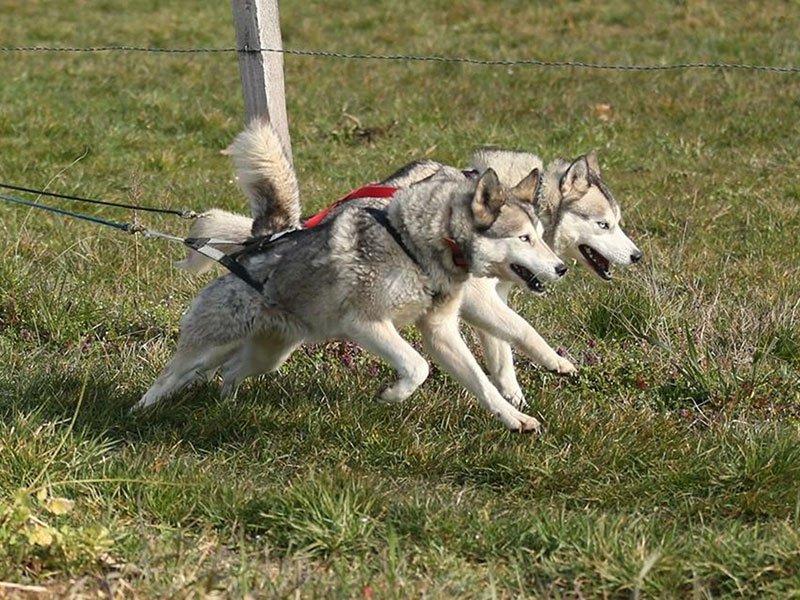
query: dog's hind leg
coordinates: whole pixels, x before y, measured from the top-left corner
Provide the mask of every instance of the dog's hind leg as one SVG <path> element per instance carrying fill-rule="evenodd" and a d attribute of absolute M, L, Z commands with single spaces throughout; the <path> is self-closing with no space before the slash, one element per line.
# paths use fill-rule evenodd
<path fill-rule="evenodd" d="M 143 409 L 177 392 L 191 384 L 204 378 L 206 373 L 215 371 L 219 366 L 230 354 L 236 343 L 200 348 L 196 346 L 188 346 L 180 347 L 173 358 L 169 362 L 155 382 L 139 401 L 132 407 L 131 411 Z"/>
<path fill-rule="evenodd" d="M 397 372 L 398 378 L 394 383 L 381 392 L 380 399 L 385 402 L 393 403 L 402 401 L 408 397 L 427 379 L 429 368 L 427 361 L 402 338 L 392 323 L 388 321 L 353 321 L 347 328 L 347 333 L 351 339 L 369 351 L 390 363 Z"/>
<path fill-rule="evenodd" d="M 274 333 L 268 333 L 255 336 L 247 340 L 221 368 L 223 383 L 221 394 L 222 398 L 230 396 L 243 381 L 249 377 L 277 370 L 289 357 L 300 344 L 302 340 L 293 340 Z"/>

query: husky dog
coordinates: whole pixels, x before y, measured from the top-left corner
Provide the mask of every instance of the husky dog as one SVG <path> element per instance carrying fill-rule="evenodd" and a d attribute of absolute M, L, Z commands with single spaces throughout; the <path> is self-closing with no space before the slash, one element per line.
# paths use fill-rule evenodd
<path fill-rule="evenodd" d="M 471 157 L 471 171 L 466 172 L 431 160 L 411 162 L 380 183 L 403 188 L 430 178 L 448 178 L 455 181 L 475 177 L 491 167 L 505 186 L 516 186 L 533 168 L 542 172 L 542 182 L 534 202 L 534 209 L 544 228 L 544 239 L 561 259 L 573 258 L 605 280 L 611 279 L 611 266 L 624 266 L 640 261 L 643 254 L 622 230 L 620 207 L 603 181 L 596 154 L 591 152 L 572 161 L 557 159 L 545 166 L 540 158 L 533 153 L 481 148 Z M 491 379 L 504 397 L 519 408 L 525 405 L 524 395 L 516 379 L 511 346 L 524 347 L 528 358 L 552 371 L 563 374 L 575 373 L 575 367 L 566 359 L 558 355 L 530 325 L 507 305 L 507 298 L 514 284 L 508 281 L 489 278 L 471 278 L 466 285 L 461 310 L 461 317 L 476 329 L 484 351 L 484 361 Z M 252 221 L 241 216 L 221 211 L 213 211 L 194 223 L 191 232 L 192 237 L 214 237 L 242 241 L 248 239 Z M 214 263 L 193 252 L 183 263 L 190 271 L 201 272 Z M 384 201 L 375 201 L 379 207 Z"/>
<path fill-rule="evenodd" d="M 610 280 L 612 266 L 624 267 L 642 260 L 643 254 L 622 229 L 620 207 L 603 181 L 596 153 L 591 152 L 572 161 L 557 159 L 545 166 L 539 157 L 531 153 L 487 148 L 477 150 L 470 161 L 475 174 L 491 169 L 496 171 L 501 182 L 512 187 L 532 169 L 540 169 L 543 173 L 541 185 L 534 203 L 536 213 L 544 228 L 544 240 L 561 259 L 571 258 L 588 267 L 604 280 Z M 553 371 L 564 374 L 575 373 L 575 367 L 555 352 L 528 323 L 507 306 L 507 298 L 513 286 L 511 282 L 477 277 L 469 282 L 462 307 L 462 319 L 476 327 L 484 352 L 484 361 L 491 378 L 503 395 L 518 407 L 525 406 L 524 396 L 516 378 L 508 331 L 516 331 L 529 338 L 531 346 L 539 351 L 529 358 Z M 430 161 L 409 164 L 383 182 L 394 186 L 398 181 L 407 186 L 435 172 L 454 177 L 453 168 Z M 507 329 L 503 332 L 493 332 L 485 326 L 485 315 L 490 313 L 505 320 Z"/>
<path fill-rule="evenodd" d="M 459 311 L 467 281 L 479 276 L 522 284 L 536 290 L 564 275 L 567 267 L 542 241 L 542 229 L 533 207 L 541 178 L 535 169 L 512 188 L 504 187 L 490 168 L 479 179 L 432 177 L 401 190 L 381 210 L 357 202 L 345 206 L 317 227 L 285 233 L 264 247 L 243 254 L 241 262 L 252 278 L 264 284 L 261 294 L 231 273 L 216 280 L 201 291 L 182 320 L 178 351 L 135 408 L 150 405 L 221 368 L 226 388 L 234 387 L 250 375 L 277 369 L 301 343 L 347 338 L 389 362 L 397 372 L 397 380 L 380 394 L 383 400 L 394 402 L 407 398 L 428 377 L 428 363 L 398 334 L 398 327 L 415 322 L 431 355 L 510 430 L 535 432 L 541 424 L 507 402 L 481 369 L 459 333 Z M 230 148 L 241 182 L 263 222 L 293 226 L 299 213 L 295 175 L 267 124 L 254 123 Z M 487 314 L 484 325 L 492 331 L 502 331 L 506 324 Z M 532 350 L 523 343 L 519 348 L 528 354 Z"/>
<path fill-rule="evenodd" d="M 604 280 L 611 280 L 611 266 L 627 266 L 641 260 L 643 254 L 621 228 L 621 213 L 619 205 L 603 181 L 597 156 L 593 151 L 570 162 L 558 158 L 545 167 L 537 156 L 529 153 L 502 150 L 482 149 L 473 154 L 472 165 L 479 173 L 493 167 L 501 180 L 511 185 L 520 180 L 533 168 L 543 171 L 543 182 L 536 203 L 536 211 L 545 228 L 545 236 L 548 243 L 559 255 L 571 258 L 589 267 Z"/>

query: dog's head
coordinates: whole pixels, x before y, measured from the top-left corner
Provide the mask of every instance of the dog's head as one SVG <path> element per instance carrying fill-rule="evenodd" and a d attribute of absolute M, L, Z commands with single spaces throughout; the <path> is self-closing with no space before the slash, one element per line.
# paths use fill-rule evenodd
<path fill-rule="evenodd" d="M 544 282 L 553 281 L 563 276 L 567 270 L 563 262 L 545 243 L 542 237 L 543 228 L 535 213 L 534 204 L 540 182 L 539 170 L 535 169 L 513 188 L 502 186 L 494 170 L 488 168 L 478 181 L 469 207 L 474 231 L 470 241 L 470 271 L 474 276 L 495 277 L 522 285 L 536 293 L 541 293 L 545 290 Z"/>
<path fill-rule="evenodd" d="M 547 169 L 550 187 L 548 196 L 558 195 L 558 199 L 548 198 L 553 209 L 549 217 L 551 245 L 559 256 L 573 258 L 592 269 L 597 275 L 606 280 L 611 279 L 611 266 L 627 266 L 640 261 L 644 255 L 622 229 L 620 207 L 602 179 L 596 154 L 591 152 L 568 163 L 559 160 Z M 547 197 L 542 202 L 549 202 Z"/>

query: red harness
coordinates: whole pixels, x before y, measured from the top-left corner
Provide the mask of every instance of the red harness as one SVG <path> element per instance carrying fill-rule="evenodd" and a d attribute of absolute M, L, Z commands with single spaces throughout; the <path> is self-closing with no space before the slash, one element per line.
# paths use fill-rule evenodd
<path fill-rule="evenodd" d="M 346 202 L 357 199 L 372 198 L 392 198 L 399 188 L 374 183 L 368 184 L 354 190 L 344 197 L 334 203 L 305 219 L 302 224 L 305 229 L 313 228 L 320 224 L 335 208 Z"/>
<path fill-rule="evenodd" d="M 309 229 L 317 226 L 335 209 L 345 203 L 353 200 L 371 198 L 392 198 L 399 188 L 375 183 L 370 183 L 354 190 L 342 198 L 325 208 L 321 210 L 302 221 L 302 225 L 304 229 Z M 468 268 L 468 262 L 463 251 L 455 240 L 449 237 L 445 237 L 442 241 L 447 246 L 450 251 L 454 265 L 465 270 Z"/>

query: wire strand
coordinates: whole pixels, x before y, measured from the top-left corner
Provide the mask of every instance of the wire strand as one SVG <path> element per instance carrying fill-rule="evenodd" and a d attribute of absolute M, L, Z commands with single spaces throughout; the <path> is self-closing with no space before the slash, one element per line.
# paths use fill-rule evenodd
<path fill-rule="evenodd" d="M 353 52 L 342 52 L 314 49 L 267 48 L 201 47 L 173 48 L 124 45 L 108 45 L 87 47 L 33 46 L 0 46 L 0 53 L 35 52 L 85 53 L 92 52 L 126 52 L 180 54 L 223 53 L 257 53 L 261 52 L 278 53 L 293 56 L 334 58 L 356 60 L 369 60 L 454 63 L 481 66 L 526 66 L 548 68 L 570 68 L 624 71 L 664 71 L 697 69 L 757 71 L 779 73 L 800 73 L 800 65 L 771 65 L 714 61 L 703 61 L 668 63 L 664 64 L 611 63 L 570 60 L 543 60 L 530 58 L 514 59 L 483 59 L 459 56 L 399 54 L 380 54 Z"/>

